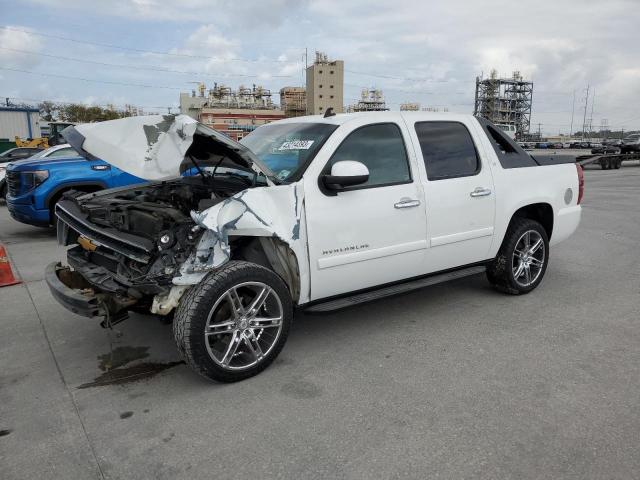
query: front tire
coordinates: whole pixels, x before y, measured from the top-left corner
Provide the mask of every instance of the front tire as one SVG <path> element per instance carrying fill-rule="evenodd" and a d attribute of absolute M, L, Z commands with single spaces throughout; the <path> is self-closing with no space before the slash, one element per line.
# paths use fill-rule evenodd
<path fill-rule="evenodd" d="M 188 291 L 176 310 L 173 327 L 176 344 L 184 359 L 194 371 L 207 378 L 221 382 L 234 382 L 254 376 L 269 366 L 281 351 L 288 336 L 293 316 L 293 305 L 289 291 L 283 280 L 272 271 L 259 265 L 242 261 L 232 261 L 216 271 L 209 274 L 197 285 Z"/>
<path fill-rule="evenodd" d="M 515 295 L 528 293 L 537 287 L 541 282 L 547 268 L 549 257 L 549 246 L 547 233 L 540 223 L 530 219 L 516 217 L 511 222 L 497 256 L 487 267 L 487 278 L 495 287 L 504 292 Z"/>

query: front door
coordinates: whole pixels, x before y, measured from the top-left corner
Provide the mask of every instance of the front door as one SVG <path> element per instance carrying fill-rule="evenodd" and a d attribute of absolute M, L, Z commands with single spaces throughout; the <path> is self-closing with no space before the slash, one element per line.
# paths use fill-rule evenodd
<path fill-rule="evenodd" d="M 335 132 L 323 150 L 334 153 L 327 158 L 319 155 L 304 176 L 305 196 L 311 278 L 311 299 L 315 300 L 387 283 L 422 274 L 427 244 L 426 237 L 426 219 L 423 190 L 414 168 L 415 156 L 408 136 L 401 126 L 403 121 L 399 115 L 394 121 L 371 125 L 359 119 L 342 126 Z M 322 188 L 318 177 L 327 172 L 336 161 L 353 160 L 366 164 L 370 174 L 368 182 L 336 194 Z"/>

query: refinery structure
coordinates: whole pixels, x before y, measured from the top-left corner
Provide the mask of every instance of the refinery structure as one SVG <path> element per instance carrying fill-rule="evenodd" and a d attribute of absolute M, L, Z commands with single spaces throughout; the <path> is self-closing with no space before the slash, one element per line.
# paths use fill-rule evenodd
<path fill-rule="evenodd" d="M 499 78 L 494 69 L 488 78 L 476 77 L 476 84 L 474 110 L 474 115 L 485 118 L 498 125 L 515 125 L 517 138 L 521 138 L 529 134 L 532 104 L 533 82 L 524 81 L 519 71 L 513 72 L 512 78 Z"/>
<path fill-rule="evenodd" d="M 285 86 L 275 93 L 259 85 L 232 87 L 216 82 L 211 89 L 201 82 L 190 92 L 180 93 L 180 112 L 188 115 L 237 140 L 264 124 L 285 118 L 307 115 L 322 115 L 332 108 L 334 113 L 384 111 L 389 110 L 382 90 L 374 87 L 361 89 L 360 98 L 345 108 L 344 101 L 344 61 L 330 59 L 325 53 L 315 52 L 315 62 L 305 68 L 306 77 L 305 86 Z M 487 78 L 476 77 L 474 115 L 483 117 L 498 125 L 515 125 L 517 138 L 521 139 L 529 134 L 531 117 L 533 82 L 525 81 L 517 70 L 510 78 L 501 78 L 494 69 Z M 406 101 L 399 105 L 400 111 L 449 111 L 446 107 L 423 107 L 417 102 Z M 273 96 L 279 93 L 279 105 L 274 103 Z"/>
<path fill-rule="evenodd" d="M 389 110 L 386 105 L 383 93 L 381 90 L 373 88 L 369 89 L 365 88 L 361 92 L 361 96 L 357 103 L 353 104 L 348 107 L 348 112 L 384 111 Z"/>
<path fill-rule="evenodd" d="M 240 139 L 261 125 L 285 118 L 285 113 L 273 103 L 271 91 L 260 86 L 254 85 L 250 88 L 242 85 L 236 89 L 215 82 L 213 88 L 208 89 L 204 83 L 199 83 L 197 89 L 189 93 L 180 93 L 180 111 L 236 140 Z"/>
<path fill-rule="evenodd" d="M 280 91 L 280 107 L 284 112 L 286 117 L 292 117 L 303 116 L 307 114 L 307 102 L 306 89 L 303 87 L 283 87 Z"/>

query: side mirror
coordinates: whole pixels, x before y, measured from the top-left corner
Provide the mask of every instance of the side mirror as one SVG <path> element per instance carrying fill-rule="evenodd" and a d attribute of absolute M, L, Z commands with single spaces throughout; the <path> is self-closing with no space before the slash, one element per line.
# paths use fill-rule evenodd
<path fill-rule="evenodd" d="M 368 181 L 369 177 L 369 172 L 367 167 L 361 162 L 347 160 L 337 162 L 332 166 L 330 175 L 323 175 L 322 180 L 325 187 L 330 190 L 337 191 L 343 190 L 344 188 L 362 184 Z"/>

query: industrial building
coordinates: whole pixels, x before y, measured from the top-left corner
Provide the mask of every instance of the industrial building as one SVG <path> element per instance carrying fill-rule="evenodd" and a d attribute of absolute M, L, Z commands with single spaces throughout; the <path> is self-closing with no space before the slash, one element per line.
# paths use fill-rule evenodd
<path fill-rule="evenodd" d="M 420 103 L 412 102 L 406 102 L 401 104 L 400 105 L 400 111 L 419 111 L 420 109 Z"/>
<path fill-rule="evenodd" d="M 35 108 L 6 106 L 0 108 L 0 139 L 4 139 L 12 141 L 18 136 L 22 139 L 33 138 L 37 138 L 41 136 L 39 108 Z"/>
<path fill-rule="evenodd" d="M 215 83 L 213 88 L 207 90 L 205 83 L 199 83 L 197 91 L 193 90 L 191 94 L 185 93 L 180 93 L 180 111 L 236 140 L 240 139 L 260 125 L 285 118 L 285 113 L 272 103 L 270 90 L 255 85 L 251 88 L 242 85 L 236 90 L 222 84 Z"/>
<path fill-rule="evenodd" d="M 280 91 L 280 109 L 284 111 L 286 117 L 294 117 L 306 115 L 307 104 L 306 95 L 306 89 L 303 87 L 283 87 Z"/>
<path fill-rule="evenodd" d="M 497 72 L 493 70 L 488 78 L 476 77 L 476 83 L 474 115 L 485 118 L 498 125 L 512 125 L 516 127 L 516 137 L 521 138 L 529 134 L 532 103 L 533 83 L 528 81 L 524 81 L 519 71 L 513 72 L 512 78 L 498 78 Z"/>
<path fill-rule="evenodd" d="M 317 51 L 314 64 L 306 68 L 306 90 L 307 114 L 324 114 L 328 108 L 332 108 L 335 113 L 344 113 L 343 97 L 344 83 L 344 62 L 341 60 L 329 60 L 326 54 Z"/>
<path fill-rule="evenodd" d="M 357 103 L 349 106 L 348 111 L 353 112 L 380 111 L 384 111 L 389 110 L 386 105 L 382 91 L 374 88 L 370 89 L 364 88 L 361 93 L 361 98 Z"/>
<path fill-rule="evenodd" d="M 278 109 L 236 109 L 214 108 L 205 107 L 201 110 L 199 121 L 204 124 L 212 128 L 225 134 L 235 140 L 239 140 L 258 127 L 271 122 L 284 119 L 285 115 L 283 111 Z"/>

